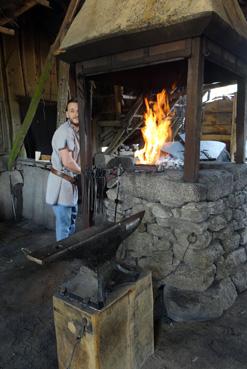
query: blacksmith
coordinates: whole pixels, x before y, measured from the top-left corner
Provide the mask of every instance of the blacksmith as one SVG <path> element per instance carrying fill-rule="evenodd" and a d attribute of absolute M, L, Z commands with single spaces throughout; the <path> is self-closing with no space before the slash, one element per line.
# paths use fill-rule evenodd
<path fill-rule="evenodd" d="M 49 175 L 47 184 L 46 201 L 48 204 L 52 205 L 56 220 L 56 240 L 58 241 L 66 238 L 75 232 L 75 225 L 78 208 L 78 190 L 76 182 L 76 177 L 81 173 L 80 158 L 79 135 L 79 127 L 78 104 L 77 99 L 70 99 L 67 104 L 66 113 L 67 121 L 61 125 L 59 127 L 55 132 L 52 139 L 52 146 L 53 150 L 51 158 L 52 167 Z"/>

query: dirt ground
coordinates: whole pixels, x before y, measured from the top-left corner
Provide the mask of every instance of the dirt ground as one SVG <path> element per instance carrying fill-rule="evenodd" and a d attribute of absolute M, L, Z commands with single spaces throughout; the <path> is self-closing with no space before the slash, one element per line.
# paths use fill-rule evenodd
<path fill-rule="evenodd" d="M 41 267 L 26 260 L 21 251 L 21 247 L 38 246 L 45 245 L 54 241 L 54 233 L 34 225 L 27 221 L 23 221 L 17 224 L 9 223 L 0 223 L 0 289 L 1 293 L 0 308 L 0 369 L 57 369 L 56 345 L 53 321 L 52 304 L 52 296 L 57 287 L 63 282 L 69 279 L 77 273 L 81 264 L 79 260 L 57 262 L 46 267 Z M 247 369 L 247 293 L 243 293 L 232 307 L 218 320 L 207 322 L 175 323 L 164 317 L 155 323 L 155 353 L 145 364 L 143 369 Z"/>

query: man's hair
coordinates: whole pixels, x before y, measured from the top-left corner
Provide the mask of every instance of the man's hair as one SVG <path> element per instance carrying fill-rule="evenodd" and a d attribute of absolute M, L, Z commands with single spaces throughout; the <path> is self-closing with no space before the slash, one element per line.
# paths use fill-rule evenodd
<path fill-rule="evenodd" d="M 77 98 L 72 98 L 70 99 L 69 99 L 66 105 L 66 112 L 68 109 L 68 105 L 71 103 L 77 103 L 78 105 L 78 101 Z"/>

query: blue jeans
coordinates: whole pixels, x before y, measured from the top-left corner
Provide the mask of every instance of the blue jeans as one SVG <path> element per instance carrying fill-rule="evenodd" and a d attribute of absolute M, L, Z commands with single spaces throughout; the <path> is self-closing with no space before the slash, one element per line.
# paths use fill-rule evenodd
<path fill-rule="evenodd" d="M 56 217 L 56 240 L 59 241 L 68 237 L 75 232 L 75 225 L 78 209 L 77 205 L 72 207 L 60 205 L 53 205 L 53 211 Z"/>

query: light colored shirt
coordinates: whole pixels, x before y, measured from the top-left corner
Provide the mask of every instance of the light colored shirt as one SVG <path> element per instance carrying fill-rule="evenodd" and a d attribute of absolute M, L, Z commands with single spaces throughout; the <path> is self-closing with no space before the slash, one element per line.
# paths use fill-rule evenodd
<path fill-rule="evenodd" d="M 55 132 L 52 139 L 52 146 L 53 150 L 51 158 L 52 167 L 74 178 L 75 174 L 68 169 L 63 166 L 59 153 L 59 151 L 66 148 L 72 152 L 72 157 L 80 167 L 80 157 L 79 134 L 73 127 L 69 120 L 68 120 L 59 127 Z M 78 201 L 78 190 L 77 186 L 62 178 L 50 172 L 48 178 L 46 196 L 46 203 L 53 205 L 75 206 Z"/>

